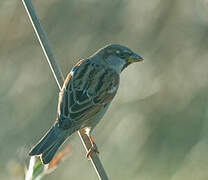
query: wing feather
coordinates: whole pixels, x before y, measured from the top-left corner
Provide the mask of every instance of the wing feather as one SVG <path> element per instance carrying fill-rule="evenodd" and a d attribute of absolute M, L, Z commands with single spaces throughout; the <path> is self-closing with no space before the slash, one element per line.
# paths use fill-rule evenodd
<path fill-rule="evenodd" d="M 72 121 L 81 123 L 90 118 L 103 109 L 106 104 L 110 103 L 115 95 L 119 85 L 119 75 L 112 69 L 106 67 L 106 66 L 93 63 L 89 60 L 82 61 L 82 62 L 75 66 L 72 70 L 68 75 L 65 81 L 62 89 L 60 93 L 58 107 L 58 113 L 60 117 L 66 117 Z"/>

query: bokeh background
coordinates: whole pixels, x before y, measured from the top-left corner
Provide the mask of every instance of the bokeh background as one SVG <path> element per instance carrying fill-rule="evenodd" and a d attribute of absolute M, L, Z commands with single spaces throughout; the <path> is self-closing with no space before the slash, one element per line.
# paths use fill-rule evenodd
<path fill-rule="evenodd" d="M 99 48 L 109 43 L 118 43 L 128 46 L 145 58 L 145 62 L 132 65 L 122 73 L 120 88 L 109 110 L 94 132 L 102 161 L 110 179 L 128 180 L 208 180 L 208 40 L 208 0 L 202 0 L 107 0 L 103 1 L 97 0 L 35 0 L 34 4 L 50 41 L 52 48 L 65 76 L 79 59 L 89 56 Z M 32 145 L 36 143 L 52 124 L 56 117 L 57 100 L 59 91 L 22 4 L 21 1 L 1 0 L 0 5 L 0 115 L 1 122 L 0 129 L 0 179 L 24 179 L 24 167 L 28 165 L 29 158 L 27 154 Z M 71 150 L 71 156 L 58 166 L 56 170 L 43 179 L 49 180 L 62 179 L 85 179 L 96 180 L 97 177 L 91 164 L 85 157 L 85 151 L 77 134 L 74 134 L 66 144 L 70 142 Z"/>

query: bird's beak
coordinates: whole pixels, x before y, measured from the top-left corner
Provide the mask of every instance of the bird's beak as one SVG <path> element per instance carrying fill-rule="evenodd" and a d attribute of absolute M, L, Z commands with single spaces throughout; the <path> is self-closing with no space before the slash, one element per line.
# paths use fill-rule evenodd
<path fill-rule="evenodd" d="M 144 58 L 135 53 L 133 54 L 128 58 L 128 62 L 130 63 L 143 61 L 144 59 Z"/>

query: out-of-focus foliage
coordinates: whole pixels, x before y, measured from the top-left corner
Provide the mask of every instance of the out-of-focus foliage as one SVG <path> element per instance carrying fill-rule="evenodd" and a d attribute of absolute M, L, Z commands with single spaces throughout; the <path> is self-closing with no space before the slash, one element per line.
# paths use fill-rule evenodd
<path fill-rule="evenodd" d="M 207 0 L 113 0 L 106 0 L 102 1 L 96 0 L 36 0 L 34 4 L 49 38 L 55 54 L 65 75 L 69 72 L 71 68 L 79 59 L 89 56 L 99 48 L 109 43 L 119 43 L 128 46 L 145 58 L 145 63 L 135 64 L 126 69 L 122 74 L 120 89 L 109 110 L 94 132 L 104 166 L 111 179 L 124 180 L 128 179 L 137 180 L 203 180 L 208 179 L 208 40 L 208 9 Z M 37 142 L 55 120 L 58 94 L 58 89 L 33 30 L 21 1 L 1 0 L 0 7 L 0 111 L 1 118 L 0 135 L 0 179 L 22 179 L 24 174 L 24 167 L 25 159 L 29 160 L 27 153 L 31 146 Z M 58 169 L 44 179 L 98 179 L 91 164 L 85 159 L 85 151 L 76 133 L 70 138 L 72 155 L 67 160 L 60 164 Z"/>

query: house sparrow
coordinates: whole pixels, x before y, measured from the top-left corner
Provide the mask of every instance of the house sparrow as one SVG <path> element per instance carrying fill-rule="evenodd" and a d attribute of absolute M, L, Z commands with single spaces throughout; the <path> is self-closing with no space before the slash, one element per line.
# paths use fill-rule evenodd
<path fill-rule="evenodd" d="M 112 44 L 104 47 L 88 58 L 81 60 L 75 65 L 67 76 L 59 95 L 57 119 L 52 127 L 46 134 L 30 152 L 29 156 L 40 155 L 43 163 L 48 164 L 51 160 L 62 143 L 74 132 L 84 128 L 92 143 L 92 150 L 96 151 L 96 147 L 91 135 L 92 130 L 101 119 L 105 113 L 114 97 L 118 89 L 119 85 L 120 74 L 126 67 L 132 63 L 142 61 L 143 58 L 126 47 L 118 44 Z"/>

